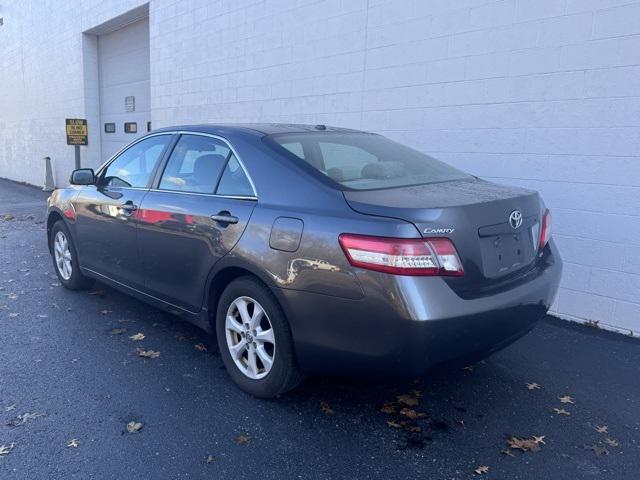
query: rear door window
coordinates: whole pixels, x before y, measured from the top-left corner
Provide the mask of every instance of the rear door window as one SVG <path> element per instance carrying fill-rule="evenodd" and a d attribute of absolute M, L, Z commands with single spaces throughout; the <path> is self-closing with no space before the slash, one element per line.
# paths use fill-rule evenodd
<path fill-rule="evenodd" d="M 216 193 L 220 195 L 233 196 L 254 196 L 255 194 L 251 184 L 242 166 L 234 154 L 232 154 L 225 168 L 219 183 Z"/>
<path fill-rule="evenodd" d="M 159 189 L 166 190 L 196 193 L 206 193 L 213 194 L 226 162 L 231 153 L 230 148 L 222 141 L 216 138 L 198 135 L 182 135 L 172 152 L 161 178 Z"/>

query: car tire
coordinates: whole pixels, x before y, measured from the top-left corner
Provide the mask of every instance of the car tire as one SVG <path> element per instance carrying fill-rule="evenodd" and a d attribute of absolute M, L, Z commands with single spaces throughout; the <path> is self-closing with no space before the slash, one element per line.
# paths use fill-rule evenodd
<path fill-rule="evenodd" d="M 222 359 L 229 374 L 233 380 L 243 391 L 260 398 L 272 398 L 294 388 L 302 381 L 303 377 L 297 365 L 289 324 L 276 298 L 266 286 L 253 277 L 240 277 L 229 284 L 222 293 L 218 303 L 216 315 L 216 328 L 217 340 Z M 261 311 L 262 315 L 255 315 Z M 269 366 L 269 357 L 272 361 Z"/>
<path fill-rule="evenodd" d="M 80 270 L 77 253 L 72 237 L 66 225 L 62 220 L 58 220 L 53 226 L 51 230 L 50 243 L 50 250 L 55 272 L 61 284 L 66 288 L 72 290 L 78 290 L 90 287 L 94 282 L 94 280 L 83 275 Z"/>

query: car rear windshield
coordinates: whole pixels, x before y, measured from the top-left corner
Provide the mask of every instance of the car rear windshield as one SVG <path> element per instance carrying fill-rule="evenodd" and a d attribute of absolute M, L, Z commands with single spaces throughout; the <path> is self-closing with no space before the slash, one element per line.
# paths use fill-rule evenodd
<path fill-rule="evenodd" d="M 359 133 L 306 132 L 289 134 L 276 134 L 269 137 L 278 145 L 310 165 L 323 174 L 347 189 L 368 190 L 424 184 L 469 178 L 469 175 L 425 154 L 376 134 Z"/>

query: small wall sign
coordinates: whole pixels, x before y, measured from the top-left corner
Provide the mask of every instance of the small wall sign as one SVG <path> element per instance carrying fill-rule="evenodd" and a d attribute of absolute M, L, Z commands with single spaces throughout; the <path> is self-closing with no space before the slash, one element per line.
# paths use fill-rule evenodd
<path fill-rule="evenodd" d="M 81 145 L 85 146 L 88 145 L 88 136 L 87 119 L 71 119 L 67 118 L 69 119 L 65 119 L 66 131 L 67 145 Z"/>
<path fill-rule="evenodd" d="M 137 133 L 137 123 L 135 122 L 125 122 L 124 125 L 124 132 L 127 133 Z"/>
<path fill-rule="evenodd" d="M 134 112 L 135 110 L 135 96 L 126 96 L 125 99 L 125 111 L 128 112 Z"/>
<path fill-rule="evenodd" d="M 104 125 L 104 129 L 105 133 L 115 133 L 116 129 L 116 124 L 114 123 L 105 123 Z"/>

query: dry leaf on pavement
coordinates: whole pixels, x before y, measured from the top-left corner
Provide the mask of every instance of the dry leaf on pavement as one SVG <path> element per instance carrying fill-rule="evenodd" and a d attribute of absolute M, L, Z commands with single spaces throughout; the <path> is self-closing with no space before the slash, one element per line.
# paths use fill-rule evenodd
<path fill-rule="evenodd" d="M 558 397 L 561 403 L 566 404 L 575 404 L 575 400 L 570 396 L 568 395 L 564 395 L 566 396 Z"/>
<path fill-rule="evenodd" d="M 541 387 L 542 386 L 537 383 L 533 382 L 534 383 L 526 383 L 528 390 L 540 389 Z"/>
<path fill-rule="evenodd" d="M 67 442 L 67 447 L 73 448 L 77 448 L 79 445 L 79 440 L 75 438 L 74 438 Z"/>
<path fill-rule="evenodd" d="M 404 394 L 396 397 L 398 402 L 410 407 L 415 406 L 417 406 L 419 403 L 418 399 L 414 396 L 409 394 Z"/>
<path fill-rule="evenodd" d="M 608 426 L 604 425 L 605 426 L 595 426 L 595 430 L 599 433 L 608 433 Z"/>
<path fill-rule="evenodd" d="M 424 418 L 427 416 L 426 413 L 418 412 L 412 409 L 406 408 L 402 408 L 399 413 L 404 416 L 412 420 L 415 420 L 419 418 Z"/>
<path fill-rule="evenodd" d="M 141 332 L 139 332 L 129 337 L 131 340 L 136 341 L 140 341 L 145 339 L 146 338 L 144 334 Z"/>
<path fill-rule="evenodd" d="M 320 410 L 324 413 L 328 415 L 333 415 L 336 413 L 335 412 L 330 406 L 328 402 L 323 402 L 325 401 L 321 402 L 320 403 Z"/>
<path fill-rule="evenodd" d="M 142 348 L 137 348 L 136 351 L 138 356 L 145 358 L 154 359 L 159 357 L 161 352 L 157 351 L 149 350 L 145 350 Z"/>
<path fill-rule="evenodd" d="M 605 443 L 612 447 L 617 447 L 620 445 L 618 441 L 618 440 L 611 438 L 608 437 L 605 439 Z"/>
<path fill-rule="evenodd" d="M 521 439 L 517 437 L 512 436 L 507 440 L 508 448 L 516 450 L 520 450 L 524 452 L 536 452 L 540 450 L 540 442 L 538 442 L 534 439 L 541 437 L 533 437 L 533 439 Z"/>
<path fill-rule="evenodd" d="M 128 330 L 125 328 L 115 328 L 109 331 L 110 336 L 111 335 L 119 335 L 124 333 Z"/>
<path fill-rule="evenodd" d="M 127 422 L 126 428 L 128 433 L 136 433 L 140 431 L 143 427 L 143 423 L 139 422 L 132 421 L 128 423 Z"/>
<path fill-rule="evenodd" d="M 401 425 L 394 421 L 387 421 L 387 424 L 389 428 L 402 428 L 402 425 Z"/>
<path fill-rule="evenodd" d="M 14 419 L 6 423 L 8 426 L 15 427 L 20 426 L 26 424 L 30 420 L 36 419 L 36 418 L 44 416 L 46 414 L 42 413 L 35 412 L 33 413 L 26 413 L 19 415 Z"/>
<path fill-rule="evenodd" d="M 206 352 L 207 351 L 207 347 L 206 345 L 202 343 L 197 343 L 199 344 L 195 344 L 194 347 L 195 348 L 200 351 L 202 352 Z"/>
<path fill-rule="evenodd" d="M 0 445 L 0 457 L 7 455 L 12 451 L 15 446 L 14 442 L 9 444 L 6 444 Z"/>
<path fill-rule="evenodd" d="M 106 315 L 113 312 L 111 311 L 113 310 L 103 309 L 105 310 L 101 310 L 100 312 L 102 315 Z"/>
<path fill-rule="evenodd" d="M 558 415 L 564 415 L 569 416 L 571 415 L 570 412 L 569 412 L 564 409 L 553 408 L 553 411 Z"/>
<path fill-rule="evenodd" d="M 599 445 L 595 445 L 587 446 L 583 447 L 588 450 L 592 450 L 597 456 L 609 455 L 609 452 L 606 448 Z"/>
<path fill-rule="evenodd" d="M 210 454 L 206 457 L 205 462 L 207 464 L 211 464 L 215 461 L 215 457 L 212 455 Z"/>
<path fill-rule="evenodd" d="M 381 408 L 380 409 L 381 412 L 387 414 L 391 415 L 396 413 L 396 409 L 395 405 L 391 402 L 385 402 Z"/>
<path fill-rule="evenodd" d="M 238 435 L 235 440 L 235 442 L 239 445 L 248 444 L 251 440 L 251 436 L 247 435 Z"/>
<path fill-rule="evenodd" d="M 489 471 L 489 467 L 487 466 L 478 466 L 474 471 L 475 474 L 480 475 L 487 474 Z"/>

